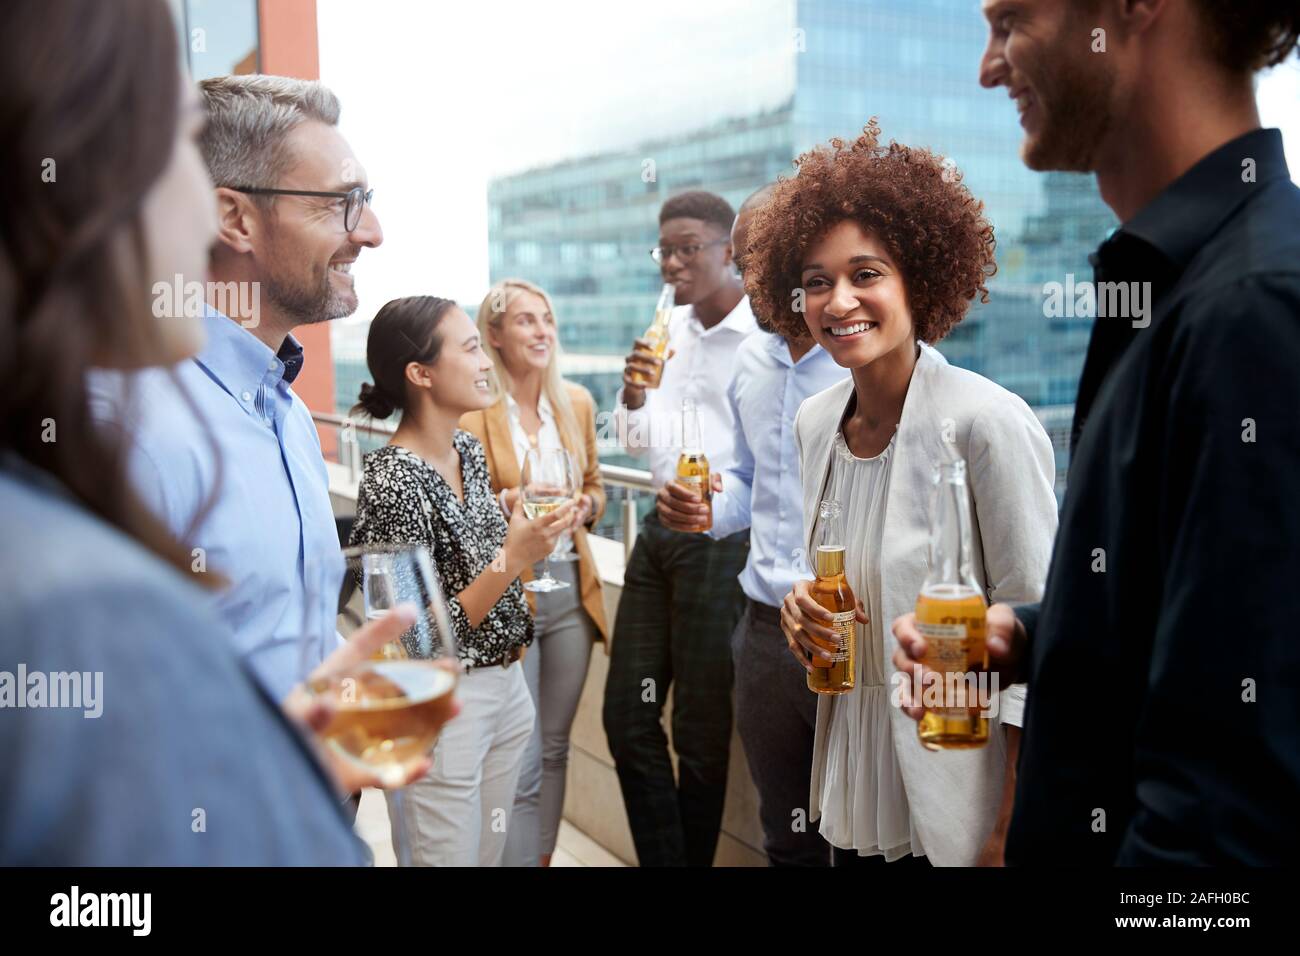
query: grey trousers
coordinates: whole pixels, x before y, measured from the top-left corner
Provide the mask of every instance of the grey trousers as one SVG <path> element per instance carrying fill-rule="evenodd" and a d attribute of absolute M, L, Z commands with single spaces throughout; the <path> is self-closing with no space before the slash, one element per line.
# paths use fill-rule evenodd
<path fill-rule="evenodd" d="M 539 866 L 540 857 L 554 853 L 564 803 L 571 729 L 587 674 L 592 647 L 598 637 L 596 627 L 581 604 L 575 562 L 555 562 L 550 565 L 553 578 L 571 583 L 569 588 L 537 595 L 534 640 L 522 661 L 524 674 L 537 714 L 534 729 L 524 754 L 503 861 L 504 866 Z"/>
<path fill-rule="evenodd" d="M 760 820 L 764 834 L 764 849 L 772 866 L 831 866 L 831 847 L 809 821 L 809 796 L 818 696 L 807 688 L 806 673 L 788 651 L 786 640 L 779 626 L 779 610 L 747 599 L 745 611 L 733 632 L 732 645 L 735 673 L 736 725 L 759 797 Z"/>

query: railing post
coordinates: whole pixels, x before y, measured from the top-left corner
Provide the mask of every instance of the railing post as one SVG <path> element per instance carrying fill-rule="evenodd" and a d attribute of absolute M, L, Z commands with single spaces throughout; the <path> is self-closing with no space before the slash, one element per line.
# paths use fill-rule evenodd
<path fill-rule="evenodd" d="M 625 566 L 630 560 L 637 534 L 638 526 L 634 496 L 636 491 L 630 487 L 624 487 L 624 492 L 622 504 L 622 514 Z"/>
<path fill-rule="evenodd" d="M 355 430 L 349 427 L 342 430 L 345 434 L 343 445 L 346 452 L 349 475 L 349 482 L 356 483 L 359 479 L 359 471 L 360 449 Z"/>

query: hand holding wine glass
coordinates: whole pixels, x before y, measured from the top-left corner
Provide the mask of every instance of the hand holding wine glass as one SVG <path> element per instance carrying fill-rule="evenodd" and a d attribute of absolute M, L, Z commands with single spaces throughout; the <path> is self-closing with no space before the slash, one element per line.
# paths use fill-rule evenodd
<path fill-rule="evenodd" d="M 334 766 L 341 766 L 345 788 L 373 781 L 388 790 L 396 856 L 403 866 L 409 857 L 400 789 L 430 769 L 429 755 L 444 724 L 458 712 L 454 691 L 460 674 L 455 631 L 448 614 L 439 581 L 424 547 L 406 544 L 379 544 L 348 549 L 343 553 L 342 570 L 328 562 L 311 562 L 306 570 L 307 598 L 300 641 L 305 693 L 312 701 L 306 715 Z M 343 606 L 356 598 L 359 583 L 368 623 L 343 647 L 337 647 L 336 619 Z M 398 640 L 405 656 L 378 653 Z"/>
<path fill-rule="evenodd" d="M 548 530 L 554 529 L 556 537 L 570 526 L 575 506 L 573 499 L 578 490 L 576 486 L 570 454 L 563 448 L 531 449 L 527 452 L 521 473 L 522 479 L 521 500 L 525 514 L 533 520 L 563 514 L 563 521 L 557 520 L 546 526 Z M 569 583 L 556 580 L 549 572 L 550 548 L 545 554 L 547 561 L 542 577 L 528 582 L 524 586 L 527 590 L 543 593 L 569 587 Z"/>
<path fill-rule="evenodd" d="M 404 605 L 373 618 L 326 658 L 308 678 L 311 683 L 327 681 L 334 675 L 347 673 L 367 660 L 400 659 L 393 649 L 402 647 L 399 637 L 415 623 L 416 610 L 413 605 Z M 375 771 L 361 769 L 354 762 L 343 759 L 327 748 L 325 752 L 331 772 L 343 793 L 354 793 L 366 787 L 383 789 L 408 785 L 426 774 L 433 763 L 427 756 L 410 763 L 404 778 L 397 782 L 390 774 L 386 779 Z M 336 713 L 328 697 L 310 693 L 305 685 L 298 685 L 281 704 L 286 714 L 319 735 L 335 720 Z M 460 711 L 460 702 L 453 698 L 442 722 L 454 718 Z M 443 659 L 434 663 L 455 674 L 460 670 L 456 663 Z"/>
<path fill-rule="evenodd" d="M 570 529 L 561 535 L 548 559 L 552 562 L 571 562 L 579 560 L 579 556 L 573 549 L 574 540 L 573 532 L 590 519 L 594 506 L 593 498 L 582 492 L 584 477 L 576 456 L 566 450 L 571 474 L 571 486 L 574 490 L 575 512 Z"/>
<path fill-rule="evenodd" d="M 507 567 L 518 569 L 530 567 L 546 558 L 551 552 L 560 536 L 572 518 L 576 506 L 571 502 L 567 502 L 561 507 L 536 519 L 530 518 L 526 511 L 522 494 L 516 502 L 508 524 L 507 538 L 504 546 Z"/>

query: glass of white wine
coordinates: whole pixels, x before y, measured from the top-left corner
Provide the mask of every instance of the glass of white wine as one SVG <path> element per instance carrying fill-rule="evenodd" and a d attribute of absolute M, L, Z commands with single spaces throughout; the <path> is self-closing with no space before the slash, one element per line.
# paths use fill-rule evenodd
<path fill-rule="evenodd" d="M 556 545 L 547 559 L 552 562 L 572 562 L 580 559 L 574 548 L 574 531 L 569 531 L 561 535 L 557 540 Z M 583 482 L 583 475 L 578 463 L 576 456 L 566 450 L 569 461 L 575 504 L 579 501 L 582 494 Z"/>
<path fill-rule="evenodd" d="M 380 778 L 388 796 L 394 848 L 400 866 L 410 862 L 400 786 L 434 746 L 452 708 L 459 671 L 455 635 L 429 554 L 421 545 L 379 544 L 345 549 L 342 576 L 317 572 L 316 581 L 323 593 L 334 597 L 323 606 L 336 614 L 360 600 L 367 623 L 384 616 L 400 605 L 411 605 L 421 610 L 411 628 L 369 659 L 323 676 L 313 670 L 332 643 L 337 645 L 336 618 L 331 615 L 318 626 L 304 626 L 304 644 L 321 643 L 322 652 L 303 654 L 307 692 L 324 700 L 329 706 L 330 720 L 316 735 L 337 760 Z"/>
<path fill-rule="evenodd" d="M 521 474 L 522 484 L 521 492 L 524 511 L 531 520 L 550 513 L 571 500 L 576 492 L 574 474 L 570 462 L 571 456 L 564 448 L 530 448 L 526 455 Z M 523 584 L 527 590 L 544 593 L 569 587 L 569 583 L 557 580 L 550 574 L 548 554 L 543 566 L 543 576 Z"/>

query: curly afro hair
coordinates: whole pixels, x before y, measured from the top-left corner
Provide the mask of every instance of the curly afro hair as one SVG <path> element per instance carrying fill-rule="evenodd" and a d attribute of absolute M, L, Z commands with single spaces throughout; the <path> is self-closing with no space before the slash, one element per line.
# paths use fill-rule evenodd
<path fill-rule="evenodd" d="M 793 338 L 807 338 L 803 315 L 794 309 L 794 291 L 800 287 L 804 252 L 837 224 L 850 218 L 889 247 L 902 273 L 917 338 L 931 344 L 940 340 L 963 318 L 976 294 L 988 302 L 986 280 L 996 273 L 994 228 L 983 214 L 983 206 L 962 183 L 958 170 L 927 149 L 879 143 L 880 128 L 875 117 L 851 146 L 838 138 L 805 153 L 796 160 L 797 175 L 780 178 L 770 198 L 756 213 L 749 229 L 745 284 L 755 315 L 761 314 L 777 333 Z"/>

